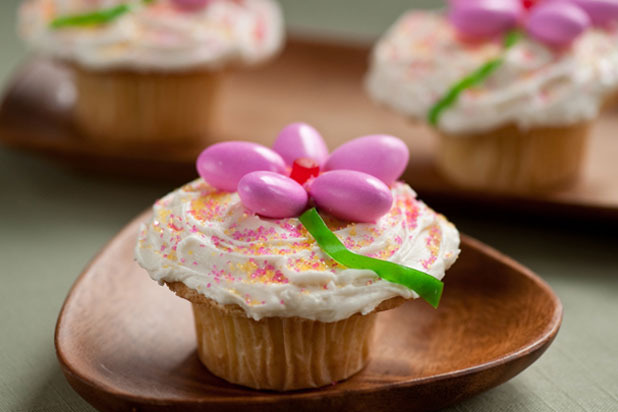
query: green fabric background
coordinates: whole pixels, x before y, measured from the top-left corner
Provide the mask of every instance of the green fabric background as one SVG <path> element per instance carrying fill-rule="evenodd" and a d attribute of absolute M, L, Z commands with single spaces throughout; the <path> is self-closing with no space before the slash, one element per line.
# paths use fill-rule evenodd
<path fill-rule="evenodd" d="M 81 270 L 114 233 L 172 187 L 167 184 L 115 179 L 72 172 L 42 159 L 0 147 L 0 411 L 86 411 L 92 409 L 69 386 L 63 377 L 54 354 L 53 335 L 56 318 L 68 289 Z M 527 218 L 495 213 L 490 217 L 480 211 L 452 205 L 442 209 L 462 230 L 488 243 L 533 269 L 548 281 L 562 299 L 565 309 L 564 323 L 556 341 L 539 361 L 510 382 L 454 407 L 450 411 L 589 411 L 608 412 L 618 409 L 618 225 Z M 348 40 L 369 39 L 381 32 L 406 8 L 438 4 L 430 1 L 314 0 L 310 1 L 284 0 L 283 4 L 290 23 L 299 31 L 335 34 Z M 14 32 L 15 0 L 3 0 L 0 5 L 0 83 L 4 84 L 25 53 Z"/>

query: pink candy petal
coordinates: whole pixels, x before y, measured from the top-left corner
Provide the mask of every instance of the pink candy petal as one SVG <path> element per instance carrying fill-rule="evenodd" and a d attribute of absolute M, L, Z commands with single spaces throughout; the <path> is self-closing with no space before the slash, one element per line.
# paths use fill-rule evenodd
<path fill-rule="evenodd" d="M 451 0 L 448 16 L 450 21 L 461 35 L 467 38 L 489 38 L 497 36 L 507 31 L 516 27 L 524 12 L 524 6 L 520 0 Z"/>
<path fill-rule="evenodd" d="M 556 47 L 564 47 L 570 44 L 590 26 L 591 22 L 588 16 L 581 8 L 574 4 L 564 1 L 555 1 L 551 2 L 543 2 L 533 8 L 526 24 L 526 28 L 531 36 L 544 43 Z"/>

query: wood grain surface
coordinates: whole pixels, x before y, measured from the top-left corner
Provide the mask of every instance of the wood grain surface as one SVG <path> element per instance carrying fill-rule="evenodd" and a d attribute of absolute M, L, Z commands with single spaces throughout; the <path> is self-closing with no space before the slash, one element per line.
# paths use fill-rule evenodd
<path fill-rule="evenodd" d="M 282 393 L 252 390 L 230 384 L 210 374 L 198 360 L 190 304 L 154 282 L 133 260 L 133 249 L 139 225 L 149 215 L 143 214 L 121 231 L 95 259 L 75 283 L 66 300 L 57 323 L 55 340 L 58 359 L 69 382 L 79 394 L 99 410 L 197 410 L 204 409 L 257 411 L 267 407 L 271 410 L 392 410 L 396 408 L 421 411 L 434 410 L 467 398 L 510 379 L 537 359 L 555 338 L 562 319 L 562 305 L 550 288 L 529 270 L 479 242 L 464 236 L 461 257 L 445 277 L 445 293 L 438 311 L 418 300 L 379 314 L 372 359 L 368 367 L 349 380 L 322 389 Z"/>

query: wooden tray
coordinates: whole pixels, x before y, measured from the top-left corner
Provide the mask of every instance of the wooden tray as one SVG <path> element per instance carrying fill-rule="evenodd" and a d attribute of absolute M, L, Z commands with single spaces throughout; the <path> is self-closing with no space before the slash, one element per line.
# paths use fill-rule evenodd
<path fill-rule="evenodd" d="M 133 250 L 139 225 L 149 214 L 143 214 L 121 231 L 80 276 L 69 293 L 58 320 L 55 341 L 58 357 L 66 377 L 75 390 L 96 408 L 111 411 L 129 410 L 158 411 L 228 410 L 233 411 L 287 410 L 304 411 L 329 410 L 364 411 L 397 410 L 435 410 L 462 400 L 509 380 L 537 359 L 548 347 L 558 332 L 562 316 L 562 307 L 558 298 L 545 283 L 527 269 L 479 242 L 464 236 L 460 259 L 447 274 L 445 292 L 440 308 L 436 310 L 419 300 L 380 314 L 371 361 L 368 367 L 347 381 L 320 389 L 282 393 L 252 390 L 230 384 L 210 374 L 198 359 L 190 304 L 155 282 L 133 261 Z"/>
<path fill-rule="evenodd" d="M 552 215 L 577 215 L 589 217 L 618 219 L 618 162 L 614 161 L 618 154 L 618 113 L 608 113 L 597 123 L 582 178 L 578 184 L 570 189 L 543 195 L 505 196 L 456 189 L 443 180 L 434 170 L 433 162 L 434 142 L 428 128 L 408 122 L 404 117 L 375 105 L 367 98 L 362 84 L 368 58 L 368 48 L 333 45 L 293 40 L 278 60 L 259 69 L 230 74 L 224 81 L 216 119 L 211 136 L 205 137 L 203 144 L 192 147 L 161 147 L 153 146 L 123 147 L 94 144 L 81 137 L 71 124 L 72 84 L 70 76 L 64 68 L 47 60 L 33 60 L 16 73 L 6 92 L 0 111 L 0 140 L 7 145 L 37 152 L 54 157 L 71 166 L 108 173 L 166 179 L 181 183 L 195 176 L 194 161 L 201 149 L 211 142 L 229 139 L 253 140 L 270 145 L 281 128 L 289 122 L 303 120 L 315 125 L 324 135 L 332 150 L 342 142 L 361 135 L 378 132 L 394 134 L 406 140 L 410 144 L 412 156 L 406 179 L 423 197 L 479 203 L 518 212 L 529 211 Z"/>

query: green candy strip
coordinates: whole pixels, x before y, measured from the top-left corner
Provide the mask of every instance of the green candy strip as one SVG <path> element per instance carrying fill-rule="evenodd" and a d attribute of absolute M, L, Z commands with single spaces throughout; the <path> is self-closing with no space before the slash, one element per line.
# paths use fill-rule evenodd
<path fill-rule="evenodd" d="M 443 282 L 421 271 L 391 262 L 373 258 L 358 254 L 348 250 L 331 230 L 327 226 L 315 208 L 311 208 L 300 216 L 300 220 L 309 233 L 313 236 L 320 247 L 327 255 L 342 265 L 354 269 L 366 269 L 374 271 L 379 277 L 390 282 L 404 285 L 415 292 L 435 308 L 437 308 L 443 291 Z"/>
<path fill-rule="evenodd" d="M 54 19 L 50 24 L 51 27 L 55 29 L 59 28 L 75 26 L 86 26 L 103 24 L 113 20 L 125 14 L 131 10 L 131 6 L 125 4 L 112 7 L 107 9 L 103 9 L 95 12 L 77 15 L 64 16 Z"/>
<path fill-rule="evenodd" d="M 470 74 L 453 85 L 448 91 L 429 111 L 428 116 L 428 120 L 431 125 L 436 126 L 443 111 L 453 105 L 457 100 L 462 92 L 468 89 L 481 84 L 494 72 L 503 64 L 503 57 L 499 57 L 489 61 Z M 516 44 L 521 37 L 520 31 L 511 31 L 505 37 L 503 44 L 507 50 Z"/>
<path fill-rule="evenodd" d="M 88 26 L 102 24 L 109 22 L 131 11 L 132 7 L 128 4 L 124 4 L 90 13 L 77 15 L 65 16 L 59 17 L 51 21 L 50 25 L 53 29 L 74 26 Z M 154 2 L 154 0 L 142 0 L 142 4 L 149 4 Z"/>

